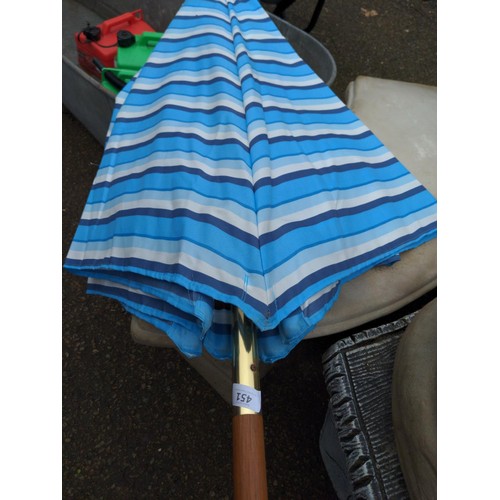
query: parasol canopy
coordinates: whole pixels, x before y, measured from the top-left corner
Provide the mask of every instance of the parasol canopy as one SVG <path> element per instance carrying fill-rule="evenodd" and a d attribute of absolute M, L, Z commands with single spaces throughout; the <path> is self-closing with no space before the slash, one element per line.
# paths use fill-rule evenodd
<path fill-rule="evenodd" d="M 64 266 L 88 278 L 88 292 L 118 299 L 126 310 L 165 331 L 186 356 L 202 355 L 203 348 L 218 359 L 232 358 L 232 306 L 238 307 L 256 326 L 259 357 L 268 363 L 284 357 L 319 322 L 334 303 L 343 284 L 375 266 L 395 261 L 398 255 L 436 236 L 436 200 L 420 183 L 294 52 L 257 0 L 186 0 L 142 69 L 118 96 L 101 162 Z"/>

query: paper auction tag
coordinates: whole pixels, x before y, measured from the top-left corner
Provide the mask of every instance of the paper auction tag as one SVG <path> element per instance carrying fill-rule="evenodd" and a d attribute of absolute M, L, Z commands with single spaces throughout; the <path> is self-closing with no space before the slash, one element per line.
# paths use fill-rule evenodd
<path fill-rule="evenodd" d="M 232 402 L 233 406 L 243 407 L 251 410 L 257 413 L 259 413 L 261 409 L 261 392 L 251 387 L 245 385 L 234 383 L 232 387 Z"/>

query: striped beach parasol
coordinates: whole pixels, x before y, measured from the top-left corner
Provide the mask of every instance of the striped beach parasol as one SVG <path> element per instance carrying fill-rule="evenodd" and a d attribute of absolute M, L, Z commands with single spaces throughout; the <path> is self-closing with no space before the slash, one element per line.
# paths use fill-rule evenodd
<path fill-rule="evenodd" d="M 117 96 L 104 153 L 64 266 L 88 279 L 88 292 L 115 298 L 128 311 L 163 330 L 186 356 L 200 356 L 204 349 L 216 358 L 229 359 L 236 353 L 245 356 L 246 376 L 238 366 L 233 401 L 244 419 L 260 414 L 257 361 L 273 362 L 286 356 L 316 325 L 336 301 L 343 284 L 377 265 L 394 262 L 399 254 L 436 236 L 436 200 L 375 136 L 318 77 L 285 40 L 257 0 L 186 0 L 142 69 Z"/>

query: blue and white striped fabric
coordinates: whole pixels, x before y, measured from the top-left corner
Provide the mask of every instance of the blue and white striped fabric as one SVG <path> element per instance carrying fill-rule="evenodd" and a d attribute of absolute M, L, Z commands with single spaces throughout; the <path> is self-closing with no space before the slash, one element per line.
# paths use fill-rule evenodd
<path fill-rule="evenodd" d="M 186 0 L 148 61 L 130 84 L 118 95 L 104 154 L 65 264 L 69 270 L 88 277 L 88 292 L 118 299 L 128 311 L 165 331 L 187 356 L 201 355 L 203 347 L 216 358 L 231 358 L 231 304 L 240 308 L 259 328 L 258 346 L 261 359 L 268 363 L 283 357 L 318 323 L 336 300 L 342 284 L 375 266 L 436 236 L 436 200 L 296 54 L 256 0 Z"/>

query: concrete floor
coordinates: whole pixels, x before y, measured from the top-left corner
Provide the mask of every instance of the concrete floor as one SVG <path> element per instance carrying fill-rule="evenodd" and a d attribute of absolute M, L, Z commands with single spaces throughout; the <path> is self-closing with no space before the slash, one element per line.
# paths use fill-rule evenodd
<path fill-rule="evenodd" d="M 85 295 L 85 281 L 63 271 L 63 497 L 69 499 L 228 499 L 232 497 L 231 460 L 231 409 L 209 385 L 174 351 L 142 346 L 134 343 L 129 336 L 130 318 L 113 300 Z M 321 16 L 312 34 L 328 48 L 336 60 L 339 75 L 331 88 L 342 98 L 347 84 L 358 75 L 366 75 L 436 85 L 436 4 L 434 0 L 327 0 Z M 302 342 L 286 359 L 275 364 L 262 383 L 269 492 L 270 499 L 335 499 L 334 494 L 320 455 L 318 440 L 326 409 L 327 395 L 322 373 L 321 355 L 335 340 L 334 336 Z M 64 259 L 75 230 L 102 153 L 102 148 L 74 117 L 63 108 L 63 245 L 62 254 Z M 303 28 L 311 16 L 316 0 L 297 0 L 287 12 L 286 20 Z"/>

